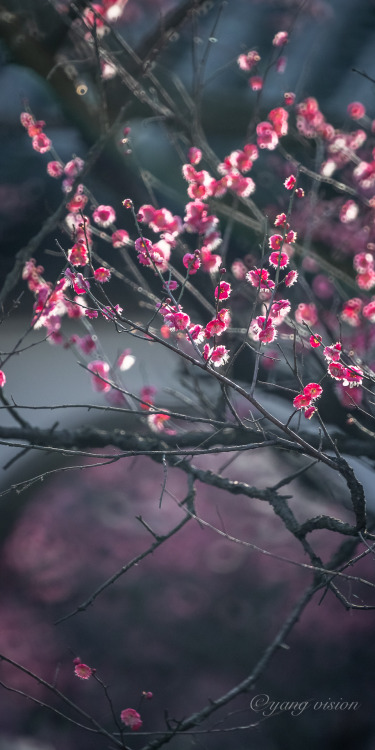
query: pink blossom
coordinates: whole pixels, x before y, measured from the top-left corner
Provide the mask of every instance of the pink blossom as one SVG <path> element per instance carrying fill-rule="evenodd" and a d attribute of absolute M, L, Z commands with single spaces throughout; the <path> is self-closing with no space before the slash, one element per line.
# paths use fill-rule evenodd
<path fill-rule="evenodd" d="M 223 365 L 228 361 L 229 357 L 229 352 L 225 346 L 221 345 L 211 348 L 209 344 L 205 344 L 204 349 L 203 356 L 206 361 L 208 361 L 214 365 L 214 367 L 219 367 Z"/>
<path fill-rule="evenodd" d="M 287 253 L 283 252 L 274 252 L 270 254 L 269 258 L 269 262 L 273 267 L 278 268 L 284 268 L 288 265 L 289 261 L 289 257 Z"/>
<path fill-rule="evenodd" d="M 127 349 L 119 355 L 116 365 L 121 371 L 126 371 L 132 367 L 136 361 L 134 356 L 131 353 L 131 349 Z"/>
<path fill-rule="evenodd" d="M 5 373 L 1 370 L 0 371 L 0 388 L 2 388 L 5 386 L 6 382 L 6 377 Z"/>
<path fill-rule="evenodd" d="M 82 663 L 79 663 L 75 665 L 74 670 L 75 675 L 81 679 L 88 680 L 93 674 L 95 670 L 94 670 L 87 665 Z"/>
<path fill-rule="evenodd" d="M 297 233 L 293 230 L 289 230 L 286 235 L 285 238 L 286 243 L 289 244 L 295 243 L 297 238 Z"/>
<path fill-rule="evenodd" d="M 87 355 L 91 354 L 96 348 L 96 340 L 89 334 L 81 338 L 78 335 L 74 335 L 70 338 L 70 342 L 74 344 L 79 347 L 82 352 Z"/>
<path fill-rule="evenodd" d="M 157 413 L 150 413 L 147 419 L 148 424 L 151 430 L 156 433 L 163 432 L 170 435 L 175 435 L 176 431 L 166 425 L 170 421 L 170 416 L 168 415 Z"/>
<path fill-rule="evenodd" d="M 257 125 L 256 129 L 257 135 L 257 142 L 259 147 L 263 149 L 274 150 L 278 143 L 278 137 L 273 127 L 269 122 L 263 121 Z"/>
<path fill-rule="evenodd" d="M 342 320 L 349 324 L 350 326 L 354 327 L 358 327 L 360 324 L 360 319 L 359 315 L 361 311 L 363 304 L 362 300 L 359 298 L 350 298 L 344 305 L 341 315 Z"/>
<path fill-rule="evenodd" d="M 171 331 L 183 331 L 187 329 L 190 325 L 190 317 L 186 313 L 180 312 L 175 312 L 167 313 L 164 318 L 165 324 L 169 327 Z"/>
<path fill-rule="evenodd" d="M 364 373 L 359 367 L 355 366 L 352 366 L 344 368 L 343 386 L 349 386 L 350 388 L 362 385 Z"/>
<path fill-rule="evenodd" d="M 323 389 L 318 383 L 310 383 L 304 387 L 303 392 L 306 395 L 313 401 L 321 396 Z"/>
<path fill-rule="evenodd" d="M 298 272 L 296 271 L 289 271 L 285 277 L 284 282 L 287 287 L 293 286 L 296 282 L 298 278 Z"/>
<path fill-rule="evenodd" d="M 51 149 L 52 143 L 50 139 L 43 133 L 38 134 L 40 135 L 35 135 L 32 139 L 32 147 L 38 152 L 42 154 L 46 153 Z"/>
<path fill-rule="evenodd" d="M 83 186 L 79 186 L 76 193 L 72 199 L 67 203 L 67 210 L 73 213 L 77 213 L 83 210 L 86 204 L 88 199 L 86 195 L 82 192 L 83 190 Z"/>
<path fill-rule="evenodd" d="M 259 62 L 261 58 L 257 51 L 252 50 L 247 53 L 239 55 L 237 62 L 241 70 L 245 71 L 249 71 Z"/>
<path fill-rule="evenodd" d="M 285 226 L 287 218 L 285 213 L 282 213 L 277 215 L 274 222 L 274 226 Z"/>
<path fill-rule="evenodd" d="M 305 194 L 303 188 L 300 187 L 296 189 L 295 194 L 297 198 L 303 198 Z"/>
<path fill-rule="evenodd" d="M 129 209 L 133 208 L 133 201 L 129 198 L 127 198 L 122 201 L 122 205 L 127 209 Z"/>
<path fill-rule="evenodd" d="M 367 273 L 374 268 L 374 259 L 372 253 L 361 252 L 354 256 L 353 264 L 354 268 L 359 274 L 363 274 Z"/>
<path fill-rule="evenodd" d="M 188 157 L 190 164 L 195 165 L 199 164 L 200 161 L 202 157 L 202 153 L 200 149 L 196 147 L 191 147 L 188 152 Z"/>
<path fill-rule="evenodd" d="M 367 272 L 361 273 L 356 277 L 356 282 L 359 288 L 367 291 L 371 289 L 375 286 L 375 271 L 371 269 Z"/>
<path fill-rule="evenodd" d="M 56 178 L 60 178 L 63 173 L 63 167 L 61 163 L 57 161 L 50 161 L 47 165 L 47 172 L 51 177 Z"/>
<path fill-rule="evenodd" d="M 328 366 L 328 374 L 333 378 L 340 381 L 343 380 L 346 374 L 346 368 L 339 362 L 331 361 L 329 365 Z"/>
<path fill-rule="evenodd" d="M 75 157 L 75 158 L 71 160 L 66 164 L 64 168 L 64 172 L 67 177 L 75 179 L 78 175 L 83 169 L 84 165 L 84 161 L 79 157 Z"/>
<path fill-rule="evenodd" d="M 246 267 L 242 261 L 238 259 L 233 262 L 233 263 L 231 267 L 231 271 L 234 277 L 238 280 L 244 280 L 246 277 Z"/>
<path fill-rule="evenodd" d="M 205 330 L 203 326 L 199 324 L 196 324 L 189 327 L 188 331 L 188 335 L 187 333 L 186 337 L 188 340 L 192 339 L 198 344 L 202 343 L 204 341 L 205 337 Z"/>
<path fill-rule="evenodd" d="M 288 42 L 288 32 L 286 31 L 279 31 L 274 37 L 272 42 L 273 46 L 278 47 L 285 46 Z"/>
<path fill-rule="evenodd" d="M 219 270 L 222 260 L 220 255 L 212 253 L 208 248 L 204 246 L 201 250 L 201 255 L 202 269 L 207 272 L 215 273 Z"/>
<path fill-rule="evenodd" d="M 74 278 L 73 281 L 73 286 L 74 290 L 78 295 L 83 294 L 88 291 L 89 291 L 90 287 L 89 281 L 85 278 L 83 276 L 81 273 L 77 273 Z"/>
<path fill-rule="evenodd" d="M 307 419 L 311 419 L 314 414 L 315 414 L 317 410 L 315 406 L 308 406 L 304 411 L 304 417 Z"/>
<path fill-rule="evenodd" d="M 233 172 L 227 175 L 227 182 L 228 188 L 232 189 L 235 193 L 241 197 L 247 197 L 254 192 L 255 188 L 255 184 L 251 177 L 245 177 L 238 173 Z"/>
<path fill-rule="evenodd" d="M 285 92 L 284 95 L 284 100 L 286 105 L 288 106 L 292 106 L 295 102 L 296 96 L 294 93 L 290 92 Z"/>
<path fill-rule="evenodd" d="M 215 298 L 221 300 L 229 298 L 230 295 L 232 290 L 231 288 L 231 284 L 227 282 L 221 280 L 220 285 L 216 287 L 215 292 Z"/>
<path fill-rule="evenodd" d="M 70 250 L 68 250 L 68 259 L 70 263 L 74 266 L 83 266 L 87 264 L 89 259 L 88 255 L 88 251 L 86 245 L 82 242 L 76 242 Z"/>
<path fill-rule="evenodd" d="M 287 63 L 287 57 L 285 56 L 280 56 L 276 62 L 276 72 L 282 75 L 285 71 Z"/>
<path fill-rule="evenodd" d="M 273 325 L 277 325 L 281 323 L 285 317 L 289 314 L 291 305 L 289 300 L 282 299 L 273 303 L 270 310 L 270 316 L 273 321 Z"/>
<path fill-rule="evenodd" d="M 84 310 L 84 314 L 87 318 L 92 319 L 96 319 L 98 316 L 98 311 L 94 309 L 87 308 Z"/>
<path fill-rule="evenodd" d="M 322 342 L 322 338 L 319 334 L 315 334 L 310 336 L 309 342 L 312 348 L 319 348 Z"/>
<path fill-rule="evenodd" d="M 188 269 L 189 276 L 195 274 L 201 265 L 201 261 L 199 255 L 194 253 L 186 253 L 183 257 L 182 261 L 184 266 Z"/>
<path fill-rule="evenodd" d="M 338 342 L 330 346 L 325 347 L 323 351 L 323 355 L 328 362 L 339 362 L 341 354 L 342 346 L 340 342 Z"/>
<path fill-rule="evenodd" d="M 140 404 L 142 410 L 148 411 L 155 402 L 154 397 L 156 393 L 156 388 L 152 386 L 143 386 L 140 391 L 140 398 L 142 402 L 146 402 Z"/>
<path fill-rule="evenodd" d="M 310 304 L 302 303 L 299 304 L 295 313 L 295 318 L 298 324 L 302 324 L 302 322 L 306 322 L 308 325 L 313 326 L 317 323 L 318 319 L 317 310 L 315 304 L 311 303 Z"/>
<path fill-rule="evenodd" d="M 251 323 L 251 332 L 256 340 L 259 340 L 262 344 L 271 343 L 276 337 L 277 333 L 275 327 L 274 327 L 272 318 L 270 317 L 266 320 L 265 316 L 259 316 Z"/>
<path fill-rule="evenodd" d="M 284 181 L 284 185 L 287 190 L 292 190 L 294 187 L 296 183 L 296 177 L 292 174 Z"/>
<path fill-rule="evenodd" d="M 363 307 L 362 313 L 364 317 L 368 319 L 371 323 L 375 322 L 375 300 L 370 301 L 367 305 Z"/>
<path fill-rule="evenodd" d="M 22 112 L 20 116 L 20 121 L 22 125 L 25 129 L 27 129 L 34 123 L 34 119 L 32 115 L 30 113 L 26 112 Z"/>
<path fill-rule="evenodd" d="M 258 76 L 254 76 L 250 77 L 249 82 L 250 88 L 251 86 L 252 91 L 260 91 L 263 87 L 263 80 L 262 76 L 256 75 Z"/>
<path fill-rule="evenodd" d="M 92 386 L 95 391 L 100 392 L 107 392 L 111 390 L 111 385 L 103 381 L 108 379 L 110 371 L 109 363 L 101 360 L 94 360 L 88 364 L 88 369 L 93 373 L 92 380 Z"/>
<path fill-rule="evenodd" d="M 293 406 L 297 409 L 305 409 L 305 408 L 310 406 L 311 404 L 311 398 L 308 394 L 304 393 L 303 393 L 296 396 L 293 401 Z"/>
<path fill-rule="evenodd" d="M 274 109 L 270 111 L 268 115 L 268 119 L 272 122 L 274 129 L 278 137 L 286 136 L 288 132 L 288 122 L 289 114 L 284 108 L 280 107 Z"/>
<path fill-rule="evenodd" d="M 347 110 L 348 113 L 350 117 L 354 120 L 358 120 L 365 116 L 366 110 L 363 104 L 359 102 L 353 102 L 348 105 Z"/>
<path fill-rule="evenodd" d="M 125 230 L 119 229 L 114 232 L 111 237 L 112 241 L 113 247 L 117 249 L 117 248 L 122 247 L 130 243 L 129 233 Z"/>
<path fill-rule="evenodd" d="M 249 271 L 246 275 L 246 279 L 256 288 L 265 289 L 269 290 L 275 288 L 275 283 L 269 278 L 269 274 L 268 270 L 255 268 L 255 269 Z"/>
<path fill-rule="evenodd" d="M 283 243 L 283 239 L 282 235 L 276 234 L 272 235 L 271 235 L 268 241 L 269 247 L 274 250 L 279 250 L 281 247 Z"/>
<path fill-rule="evenodd" d="M 206 338 L 210 338 L 214 336 L 220 336 L 224 332 L 226 328 L 225 324 L 221 321 L 219 317 L 218 317 L 208 322 L 205 328 L 205 334 Z"/>
<path fill-rule="evenodd" d="M 111 276 L 110 270 L 104 267 L 100 267 L 94 270 L 94 277 L 97 282 L 102 283 L 108 282 L 110 280 Z"/>
<path fill-rule="evenodd" d="M 103 317 L 107 320 L 115 320 L 118 314 L 119 317 L 123 312 L 123 308 L 118 304 L 117 304 L 112 308 L 108 306 L 103 307 L 101 311 Z"/>
<path fill-rule="evenodd" d="M 136 731 L 140 729 L 143 723 L 140 715 L 136 710 L 131 708 L 127 708 L 122 711 L 120 715 L 121 720 L 126 726 L 130 727 L 132 731 Z M 155 415 L 158 416 L 166 416 L 164 415 Z"/>
<path fill-rule="evenodd" d="M 340 221 L 343 223 L 349 223 L 353 221 L 357 218 L 359 211 L 358 203 L 357 205 L 353 200 L 349 200 L 345 202 L 340 211 Z"/>
<path fill-rule="evenodd" d="M 111 206 L 99 205 L 93 213 L 93 219 L 95 223 L 104 228 L 108 227 L 116 221 L 116 215 L 114 210 Z"/>

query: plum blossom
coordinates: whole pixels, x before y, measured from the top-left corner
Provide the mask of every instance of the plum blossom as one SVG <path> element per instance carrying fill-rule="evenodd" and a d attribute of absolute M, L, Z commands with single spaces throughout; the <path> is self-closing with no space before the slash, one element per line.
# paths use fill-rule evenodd
<path fill-rule="evenodd" d="M 292 92 L 285 92 L 284 95 L 284 99 L 285 103 L 287 106 L 291 106 L 295 103 L 296 95 Z"/>
<path fill-rule="evenodd" d="M 279 31 L 274 37 L 272 42 L 273 46 L 277 47 L 281 47 L 287 44 L 288 42 L 288 32 L 286 31 Z"/>
<path fill-rule="evenodd" d="M 119 355 L 117 360 L 116 365 L 121 371 L 126 371 L 130 369 L 134 365 L 135 361 L 135 357 L 131 353 L 131 349 L 127 349 Z"/>
<path fill-rule="evenodd" d="M 318 321 L 318 316 L 316 307 L 314 303 L 307 304 L 305 303 L 300 303 L 297 308 L 295 315 L 296 322 L 300 324 L 304 322 L 311 326 L 315 326 Z"/>
<path fill-rule="evenodd" d="M 97 282 L 102 283 L 108 282 L 110 280 L 111 276 L 110 270 L 104 267 L 100 267 L 94 270 L 94 277 Z"/>
<path fill-rule="evenodd" d="M 315 414 L 317 410 L 315 406 L 312 405 L 305 408 L 304 413 L 304 417 L 307 419 L 311 419 L 314 414 Z"/>
<path fill-rule="evenodd" d="M 311 398 L 308 394 L 304 393 L 303 393 L 296 396 L 293 401 L 293 406 L 297 409 L 305 409 L 305 408 L 310 406 L 311 404 Z"/>
<path fill-rule="evenodd" d="M 330 346 L 325 347 L 323 351 L 323 355 L 328 362 L 339 362 L 341 355 L 342 346 L 340 342 L 338 342 Z"/>
<path fill-rule="evenodd" d="M 251 50 L 245 54 L 241 54 L 237 59 L 237 62 L 241 70 L 248 72 L 262 59 L 256 50 Z"/>
<path fill-rule="evenodd" d="M 358 327 L 360 324 L 360 314 L 363 304 L 362 300 L 359 298 L 352 298 L 347 300 L 345 304 L 341 313 L 341 319 L 348 324 L 353 327 Z"/>
<path fill-rule="evenodd" d="M 108 227 L 116 221 L 116 215 L 114 210 L 111 206 L 99 205 L 93 213 L 93 219 L 95 223 L 104 228 Z"/>
<path fill-rule="evenodd" d="M 95 670 L 91 668 L 87 665 L 83 663 L 77 663 L 76 665 L 75 663 L 74 671 L 75 675 L 81 679 L 87 680 L 94 674 Z"/>
<path fill-rule="evenodd" d="M 275 283 L 269 278 L 269 274 L 268 270 L 255 268 L 256 269 L 251 270 L 246 274 L 246 278 L 251 284 L 253 286 L 257 288 L 269 290 L 275 288 Z"/>
<path fill-rule="evenodd" d="M 347 110 L 348 113 L 352 120 L 358 120 L 362 118 L 366 114 L 366 110 L 363 104 L 359 102 L 353 102 L 348 105 Z"/>
<path fill-rule="evenodd" d="M 288 123 L 289 113 L 283 107 L 279 107 L 270 111 L 267 118 L 271 121 L 275 131 L 278 137 L 286 136 L 288 132 Z"/>
<path fill-rule="evenodd" d="M 310 336 L 309 342 L 311 347 L 313 348 L 317 348 L 321 346 L 322 340 L 322 336 L 321 336 L 318 334 L 314 334 Z"/>
<path fill-rule="evenodd" d="M 323 391 L 323 389 L 320 384 L 316 383 L 309 383 L 304 387 L 303 392 L 304 394 L 309 396 L 311 400 L 314 400 L 320 397 Z"/>
<path fill-rule="evenodd" d="M 143 723 L 140 715 L 135 709 L 131 708 L 127 708 L 122 711 L 120 715 L 121 721 L 133 731 L 137 731 L 141 728 Z M 161 416 L 166 416 L 164 415 L 158 415 Z"/>
<path fill-rule="evenodd" d="M 88 251 L 86 245 L 82 242 L 76 242 L 71 249 L 68 250 L 68 259 L 70 263 L 74 266 L 83 266 L 87 264 L 89 260 Z"/>
<path fill-rule="evenodd" d="M 92 375 L 92 386 L 94 391 L 101 392 L 107 392 L 111 390 L 111 385 L 103 381 L 107 380 L 110 373 L 110 368 L 108 363 L 104 361 L 100 360 L 94 360 L 88 364 L 88 368 Z"/>
<path fill-rule="evenodd" d="M 273 267 L 278 268 L 284 268 L 288 265 L 289 261 L 289 257 L 287 253 L 282 251 L 280 252 L 274 252 L 270 254 L 269 258 L 269 262 Z"/>
<path fill-rule="evenodd" d="M 2 388 L 5 386 L 6 382 L 6 377 L 5 373 L 1 370 L 0 371 L 0 388 Z"/>
<path fill-rule="evenodd" d="M 274 150 L 278 143 L 278 137 L 276 132 L 272 125 L 268 121 L 263 121 L 258 124 L 256 128 L 258 146 L 262 149 Z"/>
<path fill-rule="evenodd" d="M 41 134 L 35 135 L 32 139 L 32 147 L 38 152 L 42 154 L 46 153 L 51 149 L 52 143 L 50 139 L 43 133 L 39 133 Z"/>
<path fill-rule="evenodd" d="M 356 366 L 352 366 L 344 368 L 344 376 L 342 382 L 344 387 L 347 386 L 350 388 L 362 385 L 363 379 L 364 374 L 361 368 Z"/>
<path fill-rule="evenodd" d="M 263 77 L 258 75 L 250 77 L 249 82 L 250 88 L 251 86 L 252 91 L 260 91 L 263 87 Z"/>
<path fill-rule="evenodd" d="M 195 165 L 197 165 L 200 161 L 202 157 L 202 152 L 199 148 L 195 147 L 191 147 L 188 152 L 188 157 L 190 164 Z"/>
<path fill-rule="evenodd" d="M 294 187 L 296 183 L 296 177 L 292 174 L 284 181 L 284 185 L 287 190 L 292 190 Z"/>
<path fill-rule="evenodd" d="M 254 338 L 264 344 L 270 343 L 275 340 L 277 335 L 276 328 L 274 327 L 272 318 L 270 317 L 266 320 L 265 316 L 257 316 L 250 326 L 250 331 Z"/>
<path fill-rule="evenodd" d="M 215 289 L 215 298 L 221 300 L 229 298 L 230 295 L 232 290 L 231 288 L 231 284 L 227 282 L 223 281 L 221 281 L 219 285 Z"/>
<path fill-rule="evenodd" d="M 198 253 L 186 253 L 183 257 L 182 261 L 184 266 L 188 269 L 189 275 L 193 275 L 197 272 L 201 265 L 201 260 Z"/>
<path fill-rule="evenodd" d="M 47 172 L 50 176 L 54 178 L 58 178 L 61 177 L 64 171 L 63 165 L 58 161 L 50 161 L 47 165 Z"/>
<path fill-rule="evenodd" d="M 118 230 L 117 230 L 113 233 L 111 238 L 113 247 L 117 249 L 117 248 L 122 247 L 130 243 L 129 233 L 125 230 L 120 229 Z"/>
<path fill-rule="evenodd" d="M 213 348 L 208 345 L 210 344 L 205 344 L 203 354 L 204 359 L 212 363 L 215 367 L 219 367 L 223 365 L 228 361 L 229 357 L 229 352 L 224 345 L 220 345 Z"/>
<path fill-rule="evenodd" d="M 147 419 L 148 424 L 151 430 L 156 433 L 163 432 L 170 435 L 175 435 L 176 431 L 167 426 L 171 416 L 160 413 L 150 413 Z"/>

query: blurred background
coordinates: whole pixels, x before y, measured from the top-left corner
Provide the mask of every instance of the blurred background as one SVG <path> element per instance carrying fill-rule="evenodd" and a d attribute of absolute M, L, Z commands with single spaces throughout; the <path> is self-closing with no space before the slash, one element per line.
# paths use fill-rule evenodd
<path fill-rule="evenodd" d="M 22 492 L 1 496 L 0 651 L 44 677 L 111 729 L 111 709 L 98 683 L 79 681 L 73 674 L 73 659 L 79 655 L 109 685 L 116 713 L 129 706 L 137 709 L 142 691 L 153 691 L 154 697 L 140 706 L 145 732 L 165 730 L 164 712 L 178 720 L 222 694 L 249 673 L 309 579 L 306 572 L 230 542 L 191 521 L 183 531 L 105 592 L 87 611 L 56 627 L 53 623 L 79 605 L 97 586 L 151 543 L 150 535 L 135 517 L 141 515 L 154 528 L 164 532 L 181 518 L 177 503 L 188 493 L 178 472 L 168 471 L 168 492 L 158 510 L 163 468 L 144 458 L 94 469 L 60 472 Z M 374 80 L 375 1 L 371 0 L 284 0 L 238 0 L 197 3 L 195 22 L 180 24 L 188 5 L 171 0 L 128 0 L 116 25 L 118 54 L 124 54 L 119 37 L 151 65 L 171 96 L 181 100 L 181 84 L 193 97 L 192 59 L 209 45 L 202 99 L 202 120 L 207 140 L 220 159 L 242 144 L 256 106 L 261 114 L 281 104 L 284 91 L 317 98 L 328 122 L 345 129 L 348 102 L 361 100 L 374 118 Z M 27 106 L 45 129 L 62 161 L 85 157 L 100 135 L 100 93 L 91 59 L 74 35 L 77 14 L 74 4 L 41 0 L 5 0 L 0 7 L 0 282 L 9 285 L 17 254 L 33 242 L 33 256 L 45 269 L 45 278 L 55 280 L 64 265 L 56 250 L 56 239 L 67 249 L 69 239 L 60 220 L 38 240 L 34 239 L 63 200 L 60 184 L 45 172 L 49 155 L 36 153 L 18 117 Z M 333 597 L 318 595 L 255 689 L 219 715 L 217 728 L 258 724 L 228 736 L 241 750 L 299 750 L 301 743 L 324 750 L 375 750 L 372 680 L 374 660 L 372 612 L 346 612 Z M 138 205 L 156 201 L 182 216 L 187 190 L 181 175 L 182 158 L 166 122 L 130 96 L 120 76 L 116 74 L 105 82 L 109 122 L 113 123 L 129 98 L 128 107 L 85 181 L 98 203 L 114 205 L 120 226 L 134 236 L 134 228 L 121 203 L 128 196 Z M 74 352 L 45 343 L 12 358 L 7 367 L 8 393 L 18 404 L 41 405 L 87 403 L 88 374 L 76 365 Z M 0 689 L 0 750 L 102 748 L 105 742 L 12 692 Z M 268 506 L 200 486 L 196 505 L 201 516 L 220 529 L 286 557 L 305 561 L 295 540 L 291 540 Z M 129 391 L 153 383 L 166 402 L 175 405 L 184 393 L 173 358 L 131 339 L 120 344 L 131 347 L 137 361 L 124 380 Z M 341 484 L 319 471 L 293 483 L 293 509 L 299 519 L 329 512 L 343 517 Z M 283 75 L 271 70 L 259 102 L 236 63 L 239 53 L 257 48 L 265 67 L 270 59 L 272 37 L 283 28 L 291 31 Z M 358 701 L 357 712 L 307 711 L 297 718 L 285 713 L 263 721 L 249 709 L 251 696 L 262 692 L 275 700 Z M 31 324 L 33 297 L 20 280 L 3 299 L 4 319 L 1 329 L 1 352 L 9 352 Z M 1 446 L 1 491 L 28 477 L 72 464 L 63 457 L 18 455 L 18 450 Z M 288 468 L 271 450 L 250 461 L 245 453 L 225 470 L 226 475 L 262 487 L 276 483 Z M 262 208 L 278 205 L 278 191 L 286 169 L 270 154 L 255 164 L 256 202 Z M 85 423 L 108 427 L 122 423 L 74 408 L 56 412 L 25 412 L 32 425 L 72 427 Z M 59 702 L 26 676 L 3 664 L 0 680 L 61 709 Z M 246 229 L 236 227 L 231 234 L 228 263 L 251 254 L 256 237 Z M 192 735 L 174 740 L 177 749 L 193 745 L 220 750 L 228 745 L 227 733 Z M 129 314 L 144 318 L 146 313 L 131 290 L 116 282 L 114 296 Z M 97 330 L 110 358 L 119 355 L 118 337 L 104 321 Z M 317 532 L 316 548 L 326 559 L 335 547 L 327 532 Z M 356 467 L 369 490 L 373 483 L 372 469 L 357 460 Z M 355 569 L 355 575 L 372 576 L 374 560 L 370 556 Z M 214 471 L 225 465 L 228 456 L 195 462 Z M 110 264 L 115 257 L 113 248 L 98 238 L 103 256 Z M 167 44 L 162 32 L 172 18 L 173 31 Z M 24 340 L 25 347 L 43 337 L 33 331 Z M 142 747 L 148 737 L 132 736 L 132 747 Z M 90 393 L 90 403 L 103 404 L 101 394 Z M 123 144 L 123 127 L 131 127 L 129 143 Z M 11 424 L 11 418 L 1 410 L 1 424 Z M 367 590 L 357 592 L 360 602 L 369 600 Z M 340 423 L 340 413 L 329 412 L 331 422 Z M 127 50 L 129 71 L 136 68 Z"/>

